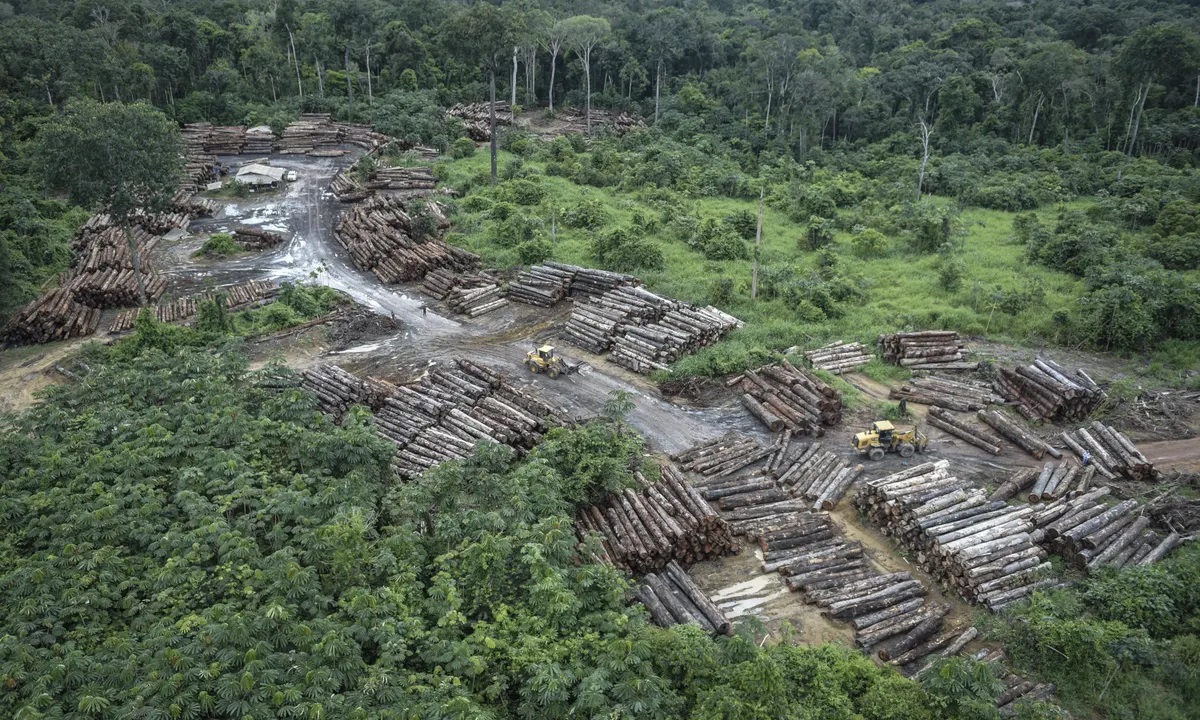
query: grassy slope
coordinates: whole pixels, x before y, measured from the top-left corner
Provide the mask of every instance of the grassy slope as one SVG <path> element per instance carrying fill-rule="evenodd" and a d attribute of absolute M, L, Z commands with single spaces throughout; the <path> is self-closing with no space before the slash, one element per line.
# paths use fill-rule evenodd
<path fill-rule="evenodd" d="M 872 342 L 880 333 L 906 329 L 955 329 L 965 334 L 1029 345 L 1049 344 L 1055 341 L 1054 311 L 1070 311 L 1083 289 L 1080 281 L 1069 275 L 1025 262 L 1024 248 L 1009 241 L 1014 213 L 970 208 L 963 213 L 965 276 L 958 292 L 947 292 L 939 284 L 935 255 L 906 252 L 904 237 L 890 237 L 891 249 L 885 256 L 862 261 L 850 254 L 850 235 L 839 231 L 834 244 L 847 271 L 860 277 L 866 300 L 845 306 L 843 316 L 820 322 L 803 322 L 783 301 L 750 301 L 751 261 L 709 261 L 674 238 L 664 226 L 649 236 L 665 253 L 666 271 L 639 273 L 651 290 L 698 304 L 711 302 L 711 286 L 720 277 L 735 279 L 734 297 L 721 307 L 747 321 L 747 326 L 723 343 L 675 365 L 681 373 L 716 373 L 734 363 L 754 361 L 754 349 L 783 349 L 797 344 L 806 348 L 834 340 Z M 664 210 L 643 200 L 645 193 L 584 187 L 564 178 L 541 175 L 545 163 L 525 159 L 524 168 L 540 175 L 537 179 L 550 192 L 540 206 L 525 209 L 544 220 L 548 238 L 552 212 L 576 206 L 583 197 L 600 198 L 610 215 L 604 230 L 630 225 L 634 212 L 668 221 L 674 212 L 693 212 L 716 221 L 737 210 L 757 211 L 757 202 L 724 198 L 687 199 L 680 208 Z M 768 207 L 764 214 L 763 267 L 792 264 L 805 269 L 814 265 L 816 253 L 797 247 L 805 229 L 779 210 Z M 460 242 L 482 255 L 487 263 L 506 268 L 517 263 L 513 250 L 496 246 L 486 235 L 491 221 L 481 214 L 461 212 L 455 217 Z M 453 187 L 472 186 L 468 195 L 489 192 L 484 182 L 490 164 L 485 151 L 470 158 L 444 162 L 438 172 Z M 559 224 L 554 260 L 595 266 L 588 247 L 594 231 L 566 228 Z M 995 291 L 1020 292 L 1034 283 L 1041 285 L 1045 300 L 1011 316 L 995 306 Z M 515 157 L 501 152 L 499 167 L 504 168 Z M 1045 220 L 1053 223 L 1054 207 L 1040 210 Z"/>

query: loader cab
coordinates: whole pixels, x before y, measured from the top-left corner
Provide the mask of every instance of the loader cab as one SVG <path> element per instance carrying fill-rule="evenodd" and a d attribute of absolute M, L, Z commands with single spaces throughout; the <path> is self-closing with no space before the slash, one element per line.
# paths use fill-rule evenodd
<path fill-rule="evenodd" d="M 875 421 L 872 427 L 874 431 L 878 436 L 878 441 L 881 446 L 888 447 L 892 444 L 895 431 L 894 425 L 888 421 Z"/>
<path fill-rule="evenodd" d="M 547 344 L 540 347 L 536 350 L 539 359 L 547 363 L 551 361 L 554 356 L 555 350 L 553 346 Z"/>

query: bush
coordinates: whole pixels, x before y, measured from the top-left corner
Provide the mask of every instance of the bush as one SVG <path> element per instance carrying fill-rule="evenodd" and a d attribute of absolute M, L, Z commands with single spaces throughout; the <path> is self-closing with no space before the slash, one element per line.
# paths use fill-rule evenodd
<path fill-rule="evenodd" d="M 546 196 L 547 192 L 546 188 L 534 181 L 527 179 L 513 179 L 505 182 L 496 189 L 496 196 L 499 200 L 506 201 L 525 206 L 531 206 L 539 204 Z"/>
<path fill-rule="evenodd" d="M 733 279 L 727 278 L 719 278 L 710 284 L 709 295 L 709 302 L 715 305 L 726 305 L 733 300 L 734 284 Z"/>
<path fill-rule="evenodd" d="M 706 241 L 703 247 L 703 254 L 706 259 L 716 261 L 741 260 L 748 259 L 750 255 L 747 243 L 740 237 L 730 232 L 720 232 Z"/>
<path fill-rule="evenodd" d="M 887 254 L 889 247 L 888 238 L 882 233 L 875 229 L 858 226 L 853 233 L 851 240 L 851 250 L 856 257 L 867 259 L 879 257 Z"/>
<path fill-rule="evenodd" d="M 721 223 L 744 240 L 750 240 L 756 237 L 757 233 L 757 216 L 748 210 L 740 210 L 724 217 Z"/>
<path fill-rule="evenodd" d="M 594 198 L 585 197 L 579 204 L 566 210 L 562 216 L 563 224 L 568 227 L 582 229 L 598 229 L 608 222 L 609 216 L 608 212 L 601 200 Z"/>
<path fill-rule="evenodd" d="M 619 229 L 597 235 L 592 243 L 592 255 L 602 267 L 619 272 L 634 272 L 640 270 L 662 271 L 665 267 L 665 259 L 660 249 L 633 229 Z"/>
<path fill-rule="evenodd" d="M 833 241 L 834 235 L 834 225 L 833 221 L 827 218 L 816 216 L 811 216 L 808 221 L 805 239 L 807 249 L 815 251 L 825 247 Z"/>
<path fill-rule="evenodd" d="M 196 253 L 197 256 L 212 257 L 217 258 L 226 257 L 243 251 L 243 248 L 236 242 L 231 234 L 225 233 L 215 233 L 209 237 L 202 246 Z"/>
<path fill-rule="evenodd" d="M 543 262 L 553 256 L 553 246 L 549 241 L 543 238 L 536 238 L 538 239 L 529 240 L 516 246 L 515 250 L 519 262 L 524 265 L 535 265 Z"/>
<path fill-rule="evenodd" d="M 451 156 L 456 159 L 463 159 L 471 157 L 476 153 L 476 145 L 474 141 L 469 138 L 463 137 L 455 140 L 451 147 Z"/>

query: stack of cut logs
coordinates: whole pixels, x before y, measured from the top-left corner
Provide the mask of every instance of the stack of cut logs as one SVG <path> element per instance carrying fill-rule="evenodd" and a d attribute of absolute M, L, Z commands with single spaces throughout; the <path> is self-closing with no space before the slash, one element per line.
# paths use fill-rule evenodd
<path fill-rule="evenodd" d="M 1077 369 L 1072 377 L 1059 365 L 1049 360 L 1039 359 L 1030 365 L 1017 367 L 1014 372 L 1001 368 L 996 378 L 997 389 L 1011 400 L 1018 402 L 1017 409 L 1031 421 L 1054 420 L 1058 421 L 1082 419 L 1091 413 L 1105 397 L 1104 392 L 1083 369 Z"/>
<path fill-rule="evenodd" d="M 1090 489 L 1095 472 L 1093 468 L 1081 468 L 1070 463 L 1046 463 L 1040 472 L 1034 468 L 1024 468 L 1002 483 L 988 497 L 988 501 L 1007 500 L 1019 495 L 1031 503 L 1053 500 L 1071 493 L 1078 494 Z"/>
<path fill-rule="evenodd" d="M 1150 519 L 1135 500 L 1128 500 L 1109 507 L 1102 502 L 1109 493 L 1109 487 L 1099 487 L 1084 494 L 1066 497 L 1047 505 L 1032 518 L 1044 534 L 1043 542 L 1070 563 L 1082 569 L 1093 571 L 1105 566 L 1116 568 L 1154 563 L 1166 556 L 1183 539 L 1174 531 L 1163 538 L 1149 528 Z"/>
<path fill-rule="evenodd" d="M 214 298 L 217 292 L 224 294 L 226 307 L 231 309 L 270 297 L 277 293 L 278 289 L 270 280 L 252 280 L 245 283 L 228 287 L 214 292 L 207 292 L 178 299 L 158 305 L 154 311 L 156 319 L 161 322 L 177 322 L 187 320 L 197 313 L 201 303 Z M 109 329 L 112 334 L 131 330 L 141 310 L 141 308 L 124 310 L 114 319 Z"/>
<path fill-rule="evenodd" d="M 44 343 L 87 335 L 95 331 L 101 316 L 101 310 L 76 301 L 72 289 L 64 287 L 45 293 L 13 314 L 0 333 L 0 342 L 7 346 Z"/>
<path fill-rule="evenodd" d="M 421 287 L 422 292 L 439 300 L 444 300 L 455 288 L 476 288 L 495 283 L 495 277 L 485 273 L 458 273 L 445 268 L 437 268 L 426 274 Z"/>
<path fill-rule="evenodd" d="M 841 343 L 840 341 L 803 353 L 815 369 L 840 374 L 854 371 L 875 359 L 869 347 L 861 343 Z"/>
<path fill-rule="evenodd" d="M 637 128 L 645 127 L 644 121 L 639 117 L 625 111 L 613 112 L 592 108 L 591 113 L 591 121 L 593 130 L 602 127 L 611 128 L 615 134 L 622 135 Z M 585 134 L 587 130 L 587 119 L 582 108 L 565 108 L 559 112 L 558 119 L 568 124 L 560 132 L 565 133 L 574 133 Z"/>
<path fill-rule="evenodd" d="M 515 280 L 509 283 L 507 289 L 507 297 L 513 301 L 544 307 L 551 307 L 564 298 L 567 294 L 575 276 L 575 272 L 545 265 L 536 265 L 520 272 Z"/>
<path fill-rule="evenodd" d="M 278 144 L 278 152 L 282 154 L 310 154 L 319 146 L 338 145 L 340 138 L 339 131 L 333 126 L 332 119 L 328 114 L 302 114 L 298 120 L 288 125 L 284 130 Z"/>
<path fill-rule="evenodd" d="M 237 155 L 243 153 L 246 142 L 246 128 L 242 126 L 214 126 L 206 122 L 185 124 L 182 129 L 181 135 L 185 148 L 195 152 L 213 155 Z"/>
<path fill-rule="evenodd" d="M 429 191 L 435 188 L 435 179 L 432 169 L 428 167 L 381 167 L 372 172 L 365 184 L 368 190 L 384 190 Z"/>
<path fill-rule="evenodd" d="M 990 404 L 1000 404 L 1004 402 L 1004 398 L 994 393 L 990 385 L 980 382 L 963 379 L 952 379 L 932 374 L 926 374 L 913 378 L 899 389 L 892 389 L 888 397 L 895 400 L 904 399 L 908 401 L 964 412 L 983 409 Z"/>
<path fill-rule="evenodd" d="M 246 130 L 243 141 L 243 154 L 266 155 L 270 153 L 274 149 L 275 138 L 273 133 L 269 127 L 261 126 Z"/>
<path fill-rule="evenodd" d="M 71 291 L 77 301 L 86 305 L 99 308 L 125 307 L 139 304 L 140 299 L 137 275 L 132 268 L 108 268 L 97 272 L 83 273 L 72 276 L 65 287 Z M 142 280 L 144 284 L 147 300 L 152 303 L 158 300 L 166 290 L 166 280 L 161 276 L 147 271 L 143 264 Z"/>
<path fill-rule="evenodd" d="M 687 483 L 683 475 L 671 464 L 663 464 L 657 481 L 651 483 L 637 472 L 641 487 L 637 490 L 626 489 L 609 497 L 602 505 L 585 507 L 577 514 L 576 529 L 581 536 L 590 533 L 599 534 L 609 562 L 633 574 L 659 571 L 672 560 L 688 567 L 699 561 L 733 554 L 735 546 L 727 524 Z"/>
<path fill-rule="evenodd" d="M 1009 506 L 1002 500 L 989 501 L 987 492 L 971 483 L 950 475 L 948 461 L 924 464 L 864 483 L 855 497 L 859 509 L 883 531 L 916 553 L 916 559 L 929 573 L 968 600 L 983 604 L 996 611 L 1031 594 L 1035 590 L 1055 584 L 1055 580 L 1042 577 L 1050 567 L 1044 561 L 1046 552 L 1035 544 L 1035 528 L 1031 519 L 1034 509 L 1027 506 Z"/>
<path fill-rule="evenodd" d="M 577 304 L 563 330 L 563 338 L 575 345 L 596 354 L 600 354 L 611 349 L 618 330 L 626 320 L 626 315 L 622 310 L 608 307 L 593 302 Z"/>
<path fill-rule="evenodd" d="M 286 239 L 282 234 L 251 226 L 238 226 L 233 230 L 234 240 L 245 250 L 261 250 L 276 247 L 284 243 Z"/>
<path fill-rule="evenodd" d="M 586 295 L 602 295 L 617 288 L 627 286 L 641 286 L 641 280 L 631 275 L 592 268 L 588 268 L 555 262 L 548 262 L 543 266 L 565 272 L 573 273 L 568 291 L 571 296 Z"/>
<path fill-rule="evenodd" d="M 985 430 L 970 424 L 949 411 L 937 406 L 931 406 L 929 410 L 927 420 L 933 426 L 993 455 L 999 455 L 1002 451 L 1002 439 Z"/>
<path fill-rule="evenodd" d="M 702 444 L 672 456 L 671 459 L 679 464 L 682 470 L 698 474 L 707 479 L 716 479 L 729 476 L 752 464 L 763 460 L 774 453 L 778 448 L 764 447 L 751 438 L 732 433 Z"/>
<path fill-rule="evenodd" d="M 879 336 L 878 343 L 881 347 L 883 358 L 886 362 L 914 369 L 956 370 L 976 370 L 979 363 L 963 361 L 963 350 L 965 346 L 958 333 L 953 331 L 922 331 L 920 332 L 905 332 Z"/>
<path fill-rule="evenodd" d="M 1061 458 L 1061 452 L 1051 446 L 1040 437 L 1026 430 L 1002 413 L 994 410 L 980 410 L 977 414 L 978 418 L 992 428 L 998 433 L 1037 459 L 1041 459 L 1044 455 L 1048 454 L 1056 458 Z"/>
<path fill-rule="evenodd" d="M 822 426 L 833 426 L 841 421 L 842 401 L 840 393 L 803 368 L 797 368 L 785 358 L 778 363 L 747 372 L 726 382 L 727 387 L 739 386 L 742 392 L 741 400 L 748 410 L 772 432 L 786 428 L 798 433 L 819 436 L 823 434 Z"/>
<path fill-rule="evenodd" d="M 1125 435 L 1111 426 L 1107 426 L 1094 420 L 1089 427 L 1071 431 L 1063 432 L 1060 436 L 1066 445 L 1082 460 L 1086 451 L 1090 455 L 1089 464 L 1094 465 L 1099 473 L 1109 479 L 1114 479 L 1118 474 L 1134 481 L 1154 481 L 1158 475 L 1157 469 Z"/>
<path fill-rule="evenodd" d="M 740 320 L 712 306 L 701 308 L 682 306 L 667 311 L 661 319 L 647 324 L 625 324 L 621 335 L 615 339 L 610 361 L 639 373 L 650 374 L 657 370 L 665 370 L 671 362 L 716 342 L 743 324 Z M 639 291 L 650 294 L 640 288 L 623 288 L 622 290 Z"/>
<path fill-rule="evenodd" d="M 331 180 L 329 187 L 335 198 L 342 202 L 358 202 L 367 198 L 370 194 L 355 178 L 351 172 L 344 169 L 338 171 Z"/>
<path fill-rule="evenodd" d="M 439 228 L 447 228 L 448 222 L 437 203 L 426 200 L 407 200 L 394 196 L 379 195 L 354 206 L 338 220 L 335 230 L 335 237 L 349 252 L 357 267 L 373 271 L 385 284 L 422 278 L 428 271 L 438 267 L 446 267 L 458 270 L 469 270 L 479 267 L 479 258 L 474 253 L 446 244 L 437 233 L 418 240 L 412 237 L 408 210 L 412 202 L 422 203 L 437 220 Z"/>
<path fill-rule="evenodd" d="M 133 265 L 129 247 L 122 230 L 111 226 L 95 231 L 88 230 L 85 225 L 72 241 L 74 256 L 72 267 L 75 273 L 91 273 L 112 269 L 131 269 Z M 130 230 L 130 234 L 137 246 L 142 264 L 143 272 L 147 269 L 148 255 L 157 243 L 158 237 L 151 234 L 139 226 L 133 226 Z"/>
<path fill-rule="evenodd" d="M 832 510 L 851 488 L 864 470 L 864 466 L 860 464 L 851 467 L 836 454 L 822 449 L 822 443 L 815 443 L 804 449 L 793 461 L 780 464 L 770 471 L 777 475 L 779 484 L 793 496 L 810 501 L 814 510 Z"/>
<path fill-rule="evenodd" d="M 551 419 L 552 409 L 535 398 L 511 386 L 496 371 L 461 358 L 452 365 L 433 368 L 417 382 L 400 387 L 375 379 L 361 380 L 335 366 L 325 365 L 309 369 L 303 374 L 302 386 L 314 393 L 322 410 L 340 419 L 351 405 L 364 404 L 374 411 L 373 423 L 377 433 L 398 446 L 391 467 L 402 477 L 415 477 L 441 462 L 467 458 L 480 442 L 497 442 L 525 451 L 539 442 Z"/>
<path fill-rule="evenodd" d="M 502 294 L 501 287 L 495 283 L 473 288 L 457 287 L 450 291 L 446 299 L 447 304 L 452 311 L 459 314 L 464 314 L 472 318 L 494 311 L 509 304 Z"/>
<path fill-rule="evenodd" d="M 661 627 L 670 627 L 674 625 L 692 623 L 700 626 L 708 633 L 732 635 L 731 625 L 725 615 L 695 583 L 679 564 L 672 560 L 668 562 L 661 574 L 647 573 L 635 591 L 635 596 L 648 610 L 653 621 Z"/>
<path fill-rule="evenodd" d="M 477 142 L 484 142 L 490 140 L 490 112 L 488 103 L 474 103 L 472 104 L 457 104 L 447 109 L 446 116 L 461 119 L 468 137 Z M 498 126 L 511 124 L 511 112 L 509 104 L 498 100 L 494 105 L 495 123 Z"/>
<path fill-rule="evenodd" d="M 634 286 L 623 286 L 612 289 L 589 302 L 577 304 L 562 332 L 565 340 L 596 354 L 612 348 L 610 360 L 635 372 L 648 373 L 666 368 L 666 364 L 716 341 L 741 325 L 740 320 L 713 307 L 693 307 Z M 571 283 L 576 287 L 582 275 L 581 271 Z"/>

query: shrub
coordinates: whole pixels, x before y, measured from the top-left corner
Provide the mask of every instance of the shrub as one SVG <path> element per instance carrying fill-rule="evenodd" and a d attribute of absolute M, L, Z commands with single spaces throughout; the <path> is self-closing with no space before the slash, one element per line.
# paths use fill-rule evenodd
<path fill-rule="evenodd" d="M 710 285 L 709 294 L 709 299 L 712 304 L 717 305 L 725 305 L 733 300 L 734 283 L 732 279 L 728 278 L 719 278 Z"/>
<path fill-rule="evenodd" d="M 543 238 L 537 238 L 523 242 L 516 246 L 515 250 L 519 262 L 524 265 L 535 265 L 541 263 L 553 256 L 553 246 L 549 241 Z"/>
<path fill-rule="evenodd" d="M 235 254 L 244 250 L 234 239 L 232 235 L 227 233 L 215 233 L 208 238 L 196 254 L 197 256 L 212 257 L 224 257 Z"/>
<path fill-rule="evenodd" d="M 808 250 L 818 250 L 827 246 L 833 241 L 834 233 L 834 225 L 833 221 L 827 218 L 816 216 L 811 216 L 808 221 L 805 239 Z"/>
<path fill-rule="evenodd" d="M 703 254 L 706 259 L 716 261 L 722 261 L 748 259 L 750 255 L 747 243 L 740 237 L 730 232 L 719 232 L 704 243 Z"/>
<path fill-rule="evenodd" d="M 755 238 L 757 233 L 757 216 L 753 213 L 747 210 L 739 210 L 724 217 L 721 223 L 746 241 Z"/>
<path fill-rule="evenodd" d="M 456 159 L 463 159 L 468 158 L 474 155 L 476 151 L 476 145 L 474 141 L 469 138 L 463 137 L 455 140 L 451 147 L 451 156 Z"/>
<path fill-rule="evenodd" d="M 639 270 L 662 271 L 665 267 L 665 259 L 660 249 L 633 229 L 617 229 L 596 236 L 592 243 L 592 255 L 601 266 L 611 270 L 623 272 L 633 272 Z"/>
<path fill-rule="evenodd" d="M 860 258 L 866 259 L 883 256 L 888 252 L 889 248 L 888 238 L 882 233 L 875 229 L 858 226 L 854 231 L 851 241 L 851 249 L 854 255 Z"/>
<path fill-rule="evenodd" d="M 546 188 L 534 181 L 527 179 L 513 179 L 505 182 L 496 190 L 496 197 L 500 200 L 506 201 L 525 206 L 531 206 L 539 204 L 546 196 L 547 192 Z"/>
<path fill-rule="evenodd" d="M 585 197 L 579 204 L 566 210 L 562 216 L 563 224 L 571 228 L 588 229 L 597 229 L 608 222 L 609 214 L 600 199 Z"/>
<path fill-rule="evenodd" d="M 493 208 L 494 204 L 492 200 L 482 195 L 470 195 L 462 200 L 459 206 L 464 212 L 479 213 L 488 212 Z"/>

